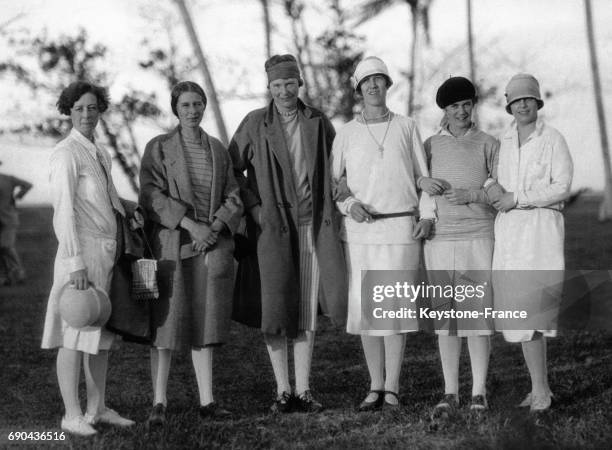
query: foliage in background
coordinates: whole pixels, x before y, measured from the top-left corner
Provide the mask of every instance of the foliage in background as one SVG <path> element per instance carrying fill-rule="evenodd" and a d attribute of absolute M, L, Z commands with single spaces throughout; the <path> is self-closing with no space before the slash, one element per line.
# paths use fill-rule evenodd
<path fill-rule="evenodd" d="M 80 29 L 74 36 L 64 35 L 54 39 L 49 37 L 45 31 L 33 38 L 28 31 L 4 32 L 2 36 L 13 50 L 15 57 L 0 62 L 0 76 L 6 77 L 12 75 L 17 82 L 38 94 L 44 93 L 50 104 L 37 106 L 41 110 L 37 120 L 32 123 L 25 123 L 18 127 L 0 131 L 4 132 L 38 134 L 44 136 L 58 137 L 63 135 L 71 128 L 68 117 L 60 116 L 53 105 L 62 89 L 72 82 L 78 80 L 87 80 L 108 88 L 111 75 L 104 69 L 107 49 L 103 44 L 90 42 L 86 30 Z M 127 174 L 133 189 L 138 190 L 137 177 L 140 161 L 139 146 L 134 133 L 134 127 L 137 122 L 144 119 L 156 119 L 160 114 L 155 94 L 131 89 L 118 100 L 111 99 L 108 111 L 99 120 L 106 141 L 115 154 L 123 171 Z"/>
<path fill-rule="evenodd" d="M 364 37 L 353 32 L 350 26 L 348 13 L 343 7 L 340 0 L 327 0 L 326 6 L 331 23 L 320 35 L 313 37 L 310 33 L 305 23 L 306 3 L 302 0 L 283 0 L 285 14 L 291 23 L 293 44 L 298 62 L 302 68 L 304 81 L 304 101 L 322 110 L 331 118 L 339 117 L 346 121 L 352 119 L 356 100 L 350 79 L 354 71 L 356 65 L 363 56 Z"/>

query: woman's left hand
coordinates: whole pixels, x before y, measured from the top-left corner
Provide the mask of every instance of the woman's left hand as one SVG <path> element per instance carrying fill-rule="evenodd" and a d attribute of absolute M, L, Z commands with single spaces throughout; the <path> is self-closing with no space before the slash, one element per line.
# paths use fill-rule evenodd
<path fill-rule="evenodd" d="M 144 225 L 144 216 L 137 210 L 135 210 L 132 217 L 131 217 L 129 221 L 130 229 L 133 231 L 137 229 L 142 228 Z"/>
<path fill-rule="evenodd" d="M 493 206 L 500 211 L 505 212 L 509 211 L 515 207 L 517 203 L 514 197 L 514 193 L 510 192 L 506 192 L 501 196 L 499 200 L 493 202 Z"/>
<path fill-rule="evenodd" d="M 429 237 L 431 233 L 433 224 L 433 220 L 429 219 L 421 219 L 416 225 L 413 231 L 412 237 L 416 240 L 421 239 L 425 239 Z"/>
<path fill-rule="evenodd" d="M 459 205 L 466 204 L 470 202 L 470 194 L 469 190 L 465 189 L 449 189 L 444 191 L 443 195 L 451 204 L 455 205 Z"/>

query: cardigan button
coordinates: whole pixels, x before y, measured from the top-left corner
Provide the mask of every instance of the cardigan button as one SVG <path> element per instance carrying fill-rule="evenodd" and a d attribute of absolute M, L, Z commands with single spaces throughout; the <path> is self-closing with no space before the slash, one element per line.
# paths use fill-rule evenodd
<path fill-rule="evenodd" d="M 282 226 L 281 228 L 281 232 L 286 233 L 288 232 L 288 227 L 286 226 Z"/>

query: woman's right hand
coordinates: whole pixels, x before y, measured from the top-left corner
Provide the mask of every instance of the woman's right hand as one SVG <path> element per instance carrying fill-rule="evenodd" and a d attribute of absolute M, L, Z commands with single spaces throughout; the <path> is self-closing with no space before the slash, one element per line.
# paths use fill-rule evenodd
<path fill-rule="evenodd" d="M 355 221 L 360 223 L 365 221 L 366 222 L 370 222 L 372 218 L 370 213 L 367 209 L 361 202 L 356 202 L 351 205 L 349 212 L 351 216 Z"/>
<path fill-rule="evenodd" d="M 82 269 L 70 273 L 69 277 L 70 281 L 70 284 L 74 286 L 78 290 L 84 290 L 88 288 L 90 284 L 87 275 L 87 269 Z"/>
<path fill-rule="evenodd" d="M 196 223 L 189 231 L 193 242 L 193 246 L 194 250 L 202 252 L 206 250 L 209 247 L 211 247 L 216 244 L 218 237 L 218 232 L 213 231 L 210 227 L 203 223 Z"/>
<path fill-rule="evenodd" d="M 451 185 L 445 180 L 436 178 L 428 177 L 422 177 L 419 181 L 418 186 L 424 191 L 431 195 L 441 195 L 446 190 L 451 188 Z"/>

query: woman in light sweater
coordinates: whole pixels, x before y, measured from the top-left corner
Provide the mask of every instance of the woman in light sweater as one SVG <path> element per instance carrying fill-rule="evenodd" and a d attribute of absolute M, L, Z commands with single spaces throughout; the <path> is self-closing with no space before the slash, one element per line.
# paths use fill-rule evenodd
<path fill-rule="evenodd" d="M 393 84 L 386 66 L 380 58 L 370 57 L 361 61 L 355 70 L 354 85 L 357 94 L 363 98 L 364 108 L 359 116 L 345 125 L 337 134 L 332 150 L 332 175 L 336 184 L 345 187 L 337 205 L 344 216 L 342 236 L 345 246 L 349 278 L 349 298 L 347 332 L 360 335 L 370 376 L 370 391 L 358 407 L 359 411 L 379 410 L 383 405 L 396 408 L 399 404 L 399 379 L 404 350 L 406 332 L 419 330 L 416 319 L 387 319 L 378 326 L 373 326 L 361 300 L 362 270 L 406 270 L 416 275 L 420 259 L 420 239 L 427 237 L 435 216 L 431 199 L 425 193 L 420 203 L 416 183 L 417 178 L 428 175 L 422 144 L 415 123 L 412 119 L 391 112 L 386 105 L 387 89 Z M 417 222 L 416 217 L 420 214 L 421 220 Z"/>
<path fill-rule="evenodd" d="M 436 104 L 445 111 L 441 129 L 424 143 L 432 178 L 420 178 L 419 186 L 434 197 L 438 217 L 433 238 L 425 243 L 424 256 L 430 285 L 452 286 L 455 295 L 431 298 L 434 309 L 483 313 L 485 307 L 492 307 L 490 272 L 493 255 L 493 225 L 496 211 L 489 205 L 489 199 L 482 188 L 489 178 L 495 178 L 499 144 L 496 139 L 478 129 L 472 121 L 472 112 L 476 99 L 475 86 L 465 77 L 451 77 L 443 83 L 437 91 Z M 485 384 L 489 358 L 489 337 L 493 332 L 493 323 L 483 318 L 477 319 L 451 319 L 435 322 L 445 385 L 444 395 L 434 409 L 432 416 L 438 418 L 456 411 L 459 404 L 459 363 L 463 336 L 467 338 L 473 379 L 470 409 L 479 413 L 487 408 Z M 475 293 L 472 298 L 465 298 L 466 286 L 472 286 Z"/>

